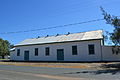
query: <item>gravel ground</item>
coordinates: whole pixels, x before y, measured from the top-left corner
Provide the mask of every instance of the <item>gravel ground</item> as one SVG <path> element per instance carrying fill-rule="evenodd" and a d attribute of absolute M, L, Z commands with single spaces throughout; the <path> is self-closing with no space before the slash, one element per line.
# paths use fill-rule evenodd
<path fill-rule="evenodd" d="M 120 80 L 120 75 L 119 70 L 116 70 L 116 68 L 104 69 L 90 68 L 86 69 L 80 68 L 59 68 L 53 67 L 55 68 L 51 67 L 38 67 L 26 66 L 22 66 L 8 65 L 4 65 L 0 64 L 0 80 Z M 96 63 L 89 64 L 91 63 L 84 63 L 87 64 L 94 66 L 92 64 L 94 64 L 96 65 Z M 115 63 L 107 63 L 111 65 L 111 64 L 115 64 L 116 65 Z M 73 63 L 69 65 L 75 64 Z M 78 64 L 74 63 L 77 65 L 80 65 Z M 97 64 L 99 65 L 98 62 Z M 64 64 L 61 64 L 61 66 L 62 65 Z M 116 66 L 111 66 L 114 67 Z M 53 64 L 52 62 L 51 64 Z M 59 64 L 60 65 L 59 63 L 56 64 Z"/>

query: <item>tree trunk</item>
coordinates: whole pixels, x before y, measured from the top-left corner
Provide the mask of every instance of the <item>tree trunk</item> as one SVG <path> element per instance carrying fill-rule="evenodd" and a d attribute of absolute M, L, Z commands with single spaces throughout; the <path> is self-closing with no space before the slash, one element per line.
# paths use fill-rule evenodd
<path fill-rule="evenodd" d="M 2 55 L 2 59 L 4 59 L 4 55 Z"/>

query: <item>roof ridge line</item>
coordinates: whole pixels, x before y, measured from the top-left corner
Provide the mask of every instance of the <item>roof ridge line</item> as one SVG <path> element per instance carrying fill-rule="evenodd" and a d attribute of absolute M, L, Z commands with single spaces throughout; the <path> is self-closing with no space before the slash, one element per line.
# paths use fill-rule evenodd
<path fill-rule="evenodd" d="M 48 37 L 44 36 L 39 38 L 45 38 L 52 37 L 56 37 L 64 35 L 67 35 L 65 34 L 59 34 L 58 36 L 54 35 L 49 35 Z M 85 31 L 81 32 L 71 33 L 68 35 L 72 34 L 85 33 L 87 32 L 98 31 L 99 30 L 92 30 L 90 31 Z M 40 39 L 38 38 L 28 38 L 31 39 Z M 102 29 L 98 29 L 100 30 L 104 31 Z M 27 39 L 26 38 L 26 40 L 27 40 Z"/>

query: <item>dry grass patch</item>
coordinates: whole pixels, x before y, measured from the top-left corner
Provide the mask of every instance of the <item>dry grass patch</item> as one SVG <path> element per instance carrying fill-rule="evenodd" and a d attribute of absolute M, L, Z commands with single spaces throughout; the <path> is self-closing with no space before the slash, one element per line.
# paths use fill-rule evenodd
<path fill-rule="evenodd" d="M 90 66 L 80 63 L 34 63 L 30 62 L 32 63 L 22 62 L 0 62 L 0 64 L 5 65 L 9 65 L 22 66 L 26 66 L 39 67 L 50 67 L 63 68 L 89 68 Z"/>
<path fill-rule="evenodd" d="M 99 66 L 106 64 L 114 64 L 112 62 L 108 63 L 45 63 L 35 62 L 37 63 L 31 62 L 0 62 L 0 64 L 5 65 L 9 65 L 22 66 L 26 66 L 39 67 L 47 67 L 60 68 L 78 68 L 89 69 L 87 68 L 92 69 L 103 69 Z"/>

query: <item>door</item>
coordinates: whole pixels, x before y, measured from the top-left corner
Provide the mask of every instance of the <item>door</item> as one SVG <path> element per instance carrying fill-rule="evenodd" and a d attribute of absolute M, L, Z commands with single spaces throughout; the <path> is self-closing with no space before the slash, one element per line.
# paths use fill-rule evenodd
<path fill-rule="evenodd" d="M 25 51 L 24 54 L 24 59 L 25 61 L 29 61 L 29 51 Z"/>
<path fill-rule="evenodd" d="M 57 60 L 64 60 L 64 50 L 62 49 L 57 49 Z"/>

